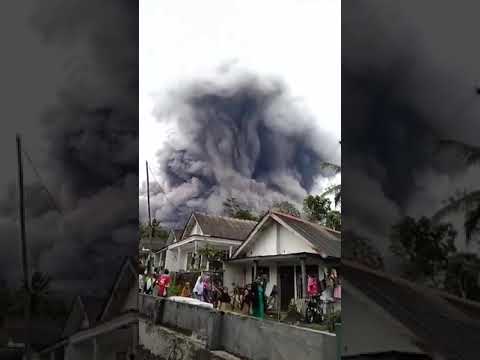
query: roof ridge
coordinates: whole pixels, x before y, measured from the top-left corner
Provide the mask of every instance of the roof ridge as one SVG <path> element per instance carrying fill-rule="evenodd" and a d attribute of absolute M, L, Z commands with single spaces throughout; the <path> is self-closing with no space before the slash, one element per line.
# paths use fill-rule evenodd
<path fill-rule="evenodd" d="M 271 210 L 271 213 L 287 217 L 291 219 L 295 220 L 311 225 L 319 227 L 324 230 L 331 231 L 335 233 L 341 234 L 341 232 L 328 227 L 314 222 L 303 219 L 304 218 L 294 216 L 290 214 L 284 213 L 280 211 L 276 210 Z"/>
<path fill-rule="evenodd" d="M 257 223 L 259 222 L 255 220 L 253 220 L 241 219 L 237 218 L 220 215 L 206 214 L 207 213 L 198 212 L 194 212 L 194 216 L 196 214 L 212 218 L 222 219 L 230 221 L 248 222 Z"/>

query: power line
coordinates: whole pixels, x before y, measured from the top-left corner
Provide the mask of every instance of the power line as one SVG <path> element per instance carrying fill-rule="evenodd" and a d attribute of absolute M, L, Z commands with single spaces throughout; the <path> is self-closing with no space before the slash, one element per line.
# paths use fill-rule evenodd
<path fill-rule="evenodd" d="M 154 173 L 150 167 L 149 163 L 148 165 L 148 170 L 149 168 L 150 173 L 153 177 L 154 181 L 158 184 L 160 188 L 162 193 L 163 193 L 166 200 L 172 207 L 175 207 L 175 205 L 170 202 L 167 195 L 162 186 L 155 176 L 155 174 Z"/>
<path fill-rule="evenodd" d="M 33 169 L 35 174 L 37 177 L 42 187 L 47 194 L 50 201 L 54 208 L 62 215 L 63 215 L 63 213 L 59 206 L 58 206 L 56 201 L 52 194 L 47 187 L 44 182 L 39 172 L 29 154 L 25 148 L 23 146 L 22 151 L 23 153 L 26 157 Z"/>

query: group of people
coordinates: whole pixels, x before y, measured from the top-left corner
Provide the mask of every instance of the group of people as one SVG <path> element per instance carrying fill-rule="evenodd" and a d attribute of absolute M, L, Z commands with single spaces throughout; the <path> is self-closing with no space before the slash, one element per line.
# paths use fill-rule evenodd
<path fill-rule="evenodd" d="M 179 295 L 183 297 L 189 297 L 213 304 L 216 309 L 223 310 L 238 310 L 243 313 L 264 319 L 267 310 L 272 308 L 276 300 L 277 293 L 276 286 L 273 287 L 270 296 L 267 296 L 266 289 L 267 282 L 265 277 L 260 276 L 251 284 L 249 284 L 243 288 L 237 287 L 233 284 L 231 293 L 228 288 L 219 284 L 215 283 L 209 275 L 205 273 L 198 277 L 192 289 L 190 281 L 185 282 Z M 168 270 L 166 268 L 161 274 L 159 270 L 149 272 L 146 270 L 139 274 L 139 291 L 144 294 L 156 296 L 165 297 L 169 295 L 169 289 L 172 281 Z"/>
<path fill-rule="evenodd" d="M 227 287 L 215 283 L 210 276 L 206 274 L 202 274 L 197 279 L 193 288 L 189 282 L 185 283 L 181 292 L 181 296 L 186 297 L 190 297 L 213 304 L 216 309 L 223 310 L 238 310 L 245 314 L 252 315 L 263 319 L 267 310 L 272 307 L 272 298 L 276 299 L 276 287 L 275 285 L 269 298 L 266 295 L 266 280 L 262 277 L 258 277 L 253 283 L 248 285 L 244 288 L 237 287 L 233 284 L 231 292 Z"/>
<path fill-rule="evenodd" d="M 171 277 L 167 268 L 161 274 L 160 271 L 156 270 L 152 272 L 145 271 L 143 274 L 139 273 L 139 291 L 148 295 L 160 296 L 163 297 L 167 296 L 171 281 Z"/>

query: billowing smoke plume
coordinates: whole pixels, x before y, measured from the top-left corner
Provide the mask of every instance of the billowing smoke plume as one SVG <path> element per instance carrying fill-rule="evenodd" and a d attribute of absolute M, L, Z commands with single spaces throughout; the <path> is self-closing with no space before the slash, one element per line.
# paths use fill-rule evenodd
<path fill-rule="evenodd" d="M 31 136 L 25 135 L 25 145 L 41 175 L 43 186 L 32 170 L 32 166 L 25 157 L 27 224 L 27 237 L 31 268 L 50 274 L 53 289 L 87 292 L 102 296 L 109 289 L 121 263 L 126 256 L 136 256 L 138 249 L 137 175 L 138 162 L 138 4 L 124 1 L 104 1 L 101 7 L 94 7 L 81 1 L 54 1 L 47 3 L 36 3 L 30 19 L 38 33 L 40 47 L 51 49 L 51 57 L 64 65 L 62 79 L 52 83 L 38 84 L 40 92 L 47 90 L 57 95 L 57 103 L 50 106 L 43 105 L 42 116 L 30 119 L 39 130 Z M 0 195 L 0 234 L 3 248 L 12 250 L 0 252 L 1 273 L 15 286 L 19 286 L 22 272 L 17 220 L 18 208 L 16 187 L 13 181 L 8 192 Z M 53 205 L 44 187 L 49 189 L 59 209 Z M 14 166 L 5 173 L 16 174 Z M 14 148 L 14 136 L 9 147 Z M 32 144 L 32 137 L 38 143 Z"/>
<path fill-rule="evenodd" d="M 264 78 L 234 69 L 223 70 L 210 79 L 189 81 L 183 86 L 172 90 L 155 108 L 155 115 L 158 121 L 176 124 L 177 131 L 158 152 L 159 178 L 164 181 L 163 190 L 151 198 L 153 214 L 165 223 L 182 223 L 188 213 L 194 209 L 221 214 L 223 201 L 231 196 L 237 199 L 247 208 L 262 212 L 277 201 L 287 200 L 297 204 L 311 191 L 319 177 L 332 175 L 322 165 L 326 162 L 339 163 L 340 146 L 339 140 L 321 130 L 321 121 L 312 117 L 301 103 L 291 97 L 285 85 L 277 79 Z M 144 207 L 141 202 L 141 212 L 145 213 Z"/>

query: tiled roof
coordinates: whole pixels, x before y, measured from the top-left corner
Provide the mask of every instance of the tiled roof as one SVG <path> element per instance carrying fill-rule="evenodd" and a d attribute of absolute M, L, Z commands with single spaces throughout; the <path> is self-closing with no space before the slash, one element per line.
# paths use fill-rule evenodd
<path fill-rule="evenodd" d="M 451 301 L 450 296 L 442 296 L 441 292 L 377 271 L 371 270 L 361 265 L 348 261 L 342 260 L 341 272 L 344 279 L 362 292 L 369 298 L 383 308 L 417 336 L 425 346 L 444 354 L 449 359 L 478 359 L 478 345 L 480 341 L 480 322 L 478 318 L 474 318 L 462 307 L 463 300 Z M 372 341 L 381 341 L 381 339 L 372 339 Z M 354 326 L 349 321 L 349 326 Z"/>
<path fill-rule="evenodd" d="M 296 217 L 275 211 L 271 213 L 277 216 L 295 231 L 316 247 L 317 247 L 319 251 L 324 253 L 330 257 L 341 258 L 341 234 L 338 232 L 315 223 L 310 222 Z"/>
<path fill-rule="evenodd" d="M 218 216 L 207 215 L 199 213 L 193 213 L 200 227 L 205 235 L 207 235 L 222 238 L 237 240 L 245 240 L 252 229 L 256 226 L 257 222 L 255 221 L 244 220 Z"/>

